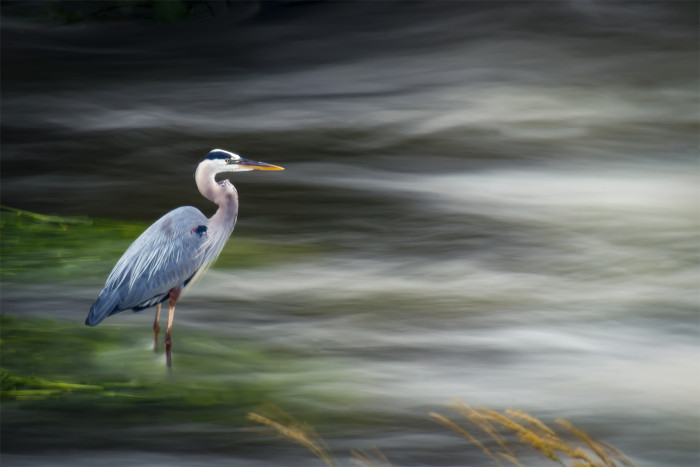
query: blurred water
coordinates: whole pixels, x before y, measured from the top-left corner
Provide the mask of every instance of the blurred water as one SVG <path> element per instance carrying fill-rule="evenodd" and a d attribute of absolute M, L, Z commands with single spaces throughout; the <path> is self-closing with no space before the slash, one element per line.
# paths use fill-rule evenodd
<path fill-rule="evenodd" d="M 467 454 L 465 443 L 441 428 L 420 432 L 428 412 L 453 397 L 495 409 L 516 407 L 550 419 L 564 417 L 627 453 L 640 466 L 697 465 L 700 386 L 698 299 L 699 175 L 698 171 L 697 4 L 581 2 L 540 4 L 282 4 L 244 12 L 217 7 L 217 18 L 164 25 L 145 23 L 90 23 L 52 27 L 15 16 L 3 17 L 2 203 L 39 212 L 150 220 L 183 203 L 213 210 L 198 194 L 191 177 L 197 161 L 212 147 L 225 147 L 252 158 L 286 166 L 282 174 L 245 174 L 235 178 L 243 202 L 236 234 L 321 247 L 319 255 L 264 270 L 212 270 L 182 301 L 175 325 L 303 356 L 312 368 L 288 389 L 288 397 L 315 403 L 310 393 L 358 395 L 352 405 L 326 407 L 327 411 L 376 421 L 365 431 L 328 422 L 328 442 L 339 451 L 376 444 L 395 465 L 462 465 Z M 62 287 L 4 284 L 2 307 L 20 315 L 49 316 L 81 324 L 100 282 Z M 155 465 L 202 465 L 200 448 L 193 442 L 187 457 L 127 450 L 113 458 Z M 213 465 L 229 460 L 247 465 L 305 465 L 309 459 L 248 452 L 222 455 L 214 450 L 206 462 Z M 5 459 L 11 465 L 42 464 L 54 445 L 28 453 L 20 433 Z M 94 451 L 84 452 L 73 446 L 53 463 L 93 465 Z M 148 342 L 150 314 L 116 316 L 107 326 L 130 321 Z M 485 457 L 467 458 L 470 465 L 490 465 Z M 161 434 L 143 433 L 158 447 Z"/>

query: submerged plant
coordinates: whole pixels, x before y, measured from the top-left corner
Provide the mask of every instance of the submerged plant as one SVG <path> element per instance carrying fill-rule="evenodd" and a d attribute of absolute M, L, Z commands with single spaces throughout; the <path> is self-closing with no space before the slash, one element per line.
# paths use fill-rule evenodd
<path fill-rule="evenodd" d="M 129 245 L 147 228 L 147 223 L 94 218 L 46 215 L 0 205 L 0 278 L 29 283 L 50 278 L 52 283 L 61 280 L 90 279 L 100 283 Z M 214 267 L 219 268 L 256 268 L 270 266 L 290 261 L 297 261 L 304 257 L 320 253 L 319 249 L 309 246 L 269 242 L 238 235 L 235 242 L 228 242 Z"/>
<path fill-rule="evenodd" d="M 35 400 L 56 397 L 65 394 L 79 391 L 96 392 L 101 392 L 105 389 L 102 386 L 58 381 L 52 381 L 36 376 L 24 377 L 13 375 L 5 369 L 0 369 L 0 399 Z"/>

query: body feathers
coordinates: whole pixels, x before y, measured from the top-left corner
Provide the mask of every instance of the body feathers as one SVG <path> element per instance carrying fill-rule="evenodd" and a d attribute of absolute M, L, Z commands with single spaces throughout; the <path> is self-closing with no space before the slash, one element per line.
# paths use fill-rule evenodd
<path fill-rule="evenodd" d="M 228 232 L 214 232 L 220 239 L 210 234 L 210 221 L 196 208 L 189 206 L 175 209 L 159 219 L 136 239 L 117 263 L 108 278 L 104 288 L 91 308 L 86 320 L 86 325 L 95 326 L 108 316 L 130 309 L 137 311 L 153 306 L 168 299 L 169 291 L 175 287 L 188 285 L 197 273 L 216 259 L 233 229 L 232 223 Z"/>
<path fill-rule="evenodd" d="M 88 326 L 95 326 L 109 316 L 128 309 L 136 311 L 151 307 L 168 299 L 171 292 L 192 284 L 218 257 L 235 226 L 238 210 L 238 195 L 234 186 L 227 179 L 217 183 L 215 176 L 220 173 L 256 170 L 282 170 L 281 167 L 245 159 L 231 152 L 215 149 L 196 167 L 195 180 L 200 193 L 218 206 L 216 213 L 209 220 L 197 209 L 190 206 L 177 208 L 160 218 L 137 238 L 117 263 L 108 278 L 104 288 L 92 306 L 85 322 Z"/>

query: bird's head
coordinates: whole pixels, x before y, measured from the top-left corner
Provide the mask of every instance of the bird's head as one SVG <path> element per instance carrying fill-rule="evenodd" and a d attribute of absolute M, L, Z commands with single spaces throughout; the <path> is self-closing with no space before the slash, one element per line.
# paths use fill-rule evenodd
<path fill-rule="evenodd" d="M 202 162 L 214 167 L 216 173 L 229 172 L 238 172 L 254 170 L 285 170 L 278 166 L 261 162 L 246 159 L 234 153 L 220 149 L 212 149 Z"/>

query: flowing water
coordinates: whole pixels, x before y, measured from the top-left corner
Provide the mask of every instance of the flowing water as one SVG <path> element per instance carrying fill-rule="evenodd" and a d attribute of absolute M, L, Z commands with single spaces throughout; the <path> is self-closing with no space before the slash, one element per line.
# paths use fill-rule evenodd
<path fill-rule="evenodd" d="M 236 404 L 244 413 L 266 400 L 310 421 L 345 465 L 349 451 L 377 446 L 393 465 L 492 465 L 489 457 L 428 416 L 454 397 L 476 406 L 522 409 L 550 423 L 560 416 L 625 452 L 639 466 L 698 465 L 700 395 L 699 322 L 698 13 L 697 3 L 571 1 L 530 3 L 316 3 L 216 5 L 216 17 L 162 24 L 149 21 L 83 21 L 66 25 L 37 21 L 25 11 L 3 7 L 2 204 L 45 214 L 149 222 L 179 205 L 193 204 L 210 216 L 214 208 L 197 193 L 192 177 L 197 161 L 215 146 L 287 168 L 284 172 L 238 174 L 233 179 L 242 197 L 239 221 L 230 243 L 239 237 L 305 251 L 260 267 L 214 267 L 181 301 L 176 314 L 173 376 L 166 375 L 162 358 L 150 353 L 152 312 L 119 314 L 100 326 L 102 336 L 130 335 L 130 343 L 88 356 L 95 367 L 127 379 L 149 378 L 165 391 L 180 371 L 206 400 L 208 384 L 223 385 L 232 395 L 253 380 L 275 388 Z M 2 431 L 4 465 L 307 465 L 312 455 L 286 441 L 270 439 L 215 417 L 225 404 L 216 398 L 167 423 L 153 406 L 121 411 L 118 398 L 109 412 L 90 398 L 66 398 L 36 404 L 6 403 Z M 108 261 L 96 274 L 52 281 L 3 280 L 2 314 L 19 318 L 52 318 L 71 333 L 85 333 L 82 322 L 111 267 Z M 66 374 L 75 378 L 85 370 L 69 364 L 74 349 L 58 335 L 51 352 L 67 357 Z M 264 365 L 236 364 L 241 344 L 266 354 Z M 216 363 L 192 362 L 202 341 L 211 343 Z"/>

